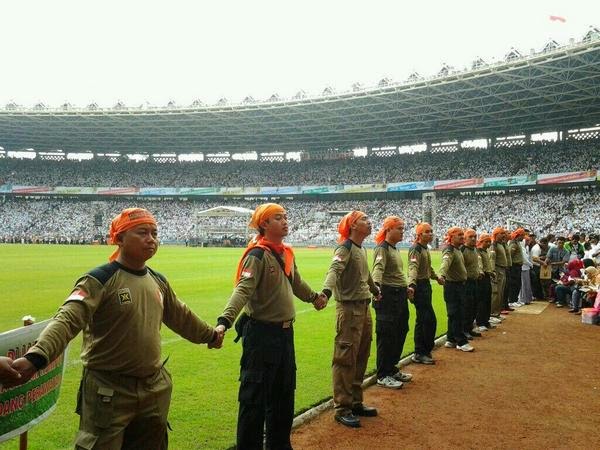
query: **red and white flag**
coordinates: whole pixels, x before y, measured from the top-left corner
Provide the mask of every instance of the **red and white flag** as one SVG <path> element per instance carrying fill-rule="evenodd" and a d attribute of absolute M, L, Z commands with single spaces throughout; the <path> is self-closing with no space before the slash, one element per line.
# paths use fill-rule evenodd
<path fill-rule="evenodd" d="M 72 301 L 76 300 L 80 301 L 84 299 L 84 298 L 88 296 L 87 292 L 81 289 L 75 289 L 66 300 L 67 301 Z"/>
<path fill-rule="evenodd" d="M 550 14 L 549 19 L 554 22 L 558 22 L 565 23 L 567 19 L 561 16 L 551 15 Z"/>

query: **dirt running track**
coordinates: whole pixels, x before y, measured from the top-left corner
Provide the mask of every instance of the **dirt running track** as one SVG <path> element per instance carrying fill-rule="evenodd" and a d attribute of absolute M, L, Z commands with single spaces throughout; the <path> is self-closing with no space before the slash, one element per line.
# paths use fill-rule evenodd
<path fill-rule="evenodd" d="M 291 442 L 296 450 L 339 449 L 482 449 L 487 448 L 510 449 L 600 449 L 600 326 L 581 324 L 580 318 L 550 304 L 541 314 L 512 313 L 502 325 L 474 341 L 475 353 L 464 353 L 453 349 L 439 348 L 432 353 L 437 362 L 436 366 L 408 365 L 402 370 L 414 374 L 414 380 L 397 391 L 372 386 L 365 391 L 365 404 L 378 407 L 379 417 L 361 419 L 362 427 L 357 429 L 346 428 L 334 421 L 331 409 L 294 431 Z"/>

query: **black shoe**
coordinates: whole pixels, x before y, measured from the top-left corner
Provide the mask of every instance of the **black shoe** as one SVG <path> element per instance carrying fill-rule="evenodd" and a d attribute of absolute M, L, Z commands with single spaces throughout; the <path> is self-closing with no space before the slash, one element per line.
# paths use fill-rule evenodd
<path fill-rule="evenodd" d="M 352 413 L 354 416 L 373 417 L 377 416 L 378 415 L 377 408 L 365 406 L 361 404 L 352 408 Z"/>
<path fill-rule="evenodd" d="M 482 335 L 481 333 L 475 330 L 473 330 L 469 332 L 471 336 L 476 337 L 481 337 Z"/>
<path fill-rule="evenodd" d="M 351 413 L 346 413 L 344 414 L 336 414 L 335 416 L 335 420 L 341 424 L 348 427 L 357 428 L 361 426 L 360 421 L 358 417 Z"/>
<path fill-rule="evenodd" d="M 468 340 L 472 340 L 474 339 L 473 335 L 470 334 L 470 333 L 464 332 L 466 333 L 462 333 L 464 334 L 466 339 Z"/>
<path fill-rule="evenodd" d="M 426 355 L 415 354 L 411 357 L 413 362 L 422 364 L 431 365 L 435 364 L 435 362 L 430 356 Z"/>

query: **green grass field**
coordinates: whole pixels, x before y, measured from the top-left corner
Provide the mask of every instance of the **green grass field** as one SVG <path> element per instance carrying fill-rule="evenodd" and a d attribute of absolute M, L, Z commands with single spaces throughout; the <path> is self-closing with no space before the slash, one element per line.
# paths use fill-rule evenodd
<path fill-rule="evenodd" d="M 189 343 L 165 327 L 162 332 L 163 356 L 171 356 L 167 366 L 173 376 L 174 390 L 170 412 L 170 422 L 173 430 L 170 434 L 170 447 L 177 450 L 192 449 L 219 449 L 231 447 L 235 442 L 239 364 L 241 344 L 233 344 L 234 332 L 228 332 L 222 350 L 212 350 Z M 4 331 L 19 327 L 23 316 L 31 313 L 38 321 L 51 317 L 69 293 L 74 281 L 88 270 L 105 262 L 111 251 L 109 247 L 87 246 L 2 245 L 0 249 L 0 293 L 0 330 Z M 164 246 L 148 265 L 167 276 L 180 299 L 186 303 L 202 318 L 212 324 L 223 308 L 231 294 L 234 271 L 242 249 L 207 249 Z M 298 372 L 296 398 L 296 413 L 300 412 L 331 397 L 331 359 L 333 347 L 335 306 L 332 301 L 325 310 L 318 312 L 309 305 L 298 301 L 295 334 Z M 78 416 L 74 413 L 77 390 L 82 367 L 79 356 L 81 341 L 79 336 L 70 345 L 67 368 L 57 408 L 51 417 L 29 432 L 29 450 L 70 449 L 78 426 Z M 331 259 L 332 249 L 300 249 L 296 250 L 298 267 L 303 276 L 314 289 L 320 289 Z M 434 303 L 438 319 L 437 335 L 446 334 L 446 315 L 439 285 L 433 283 Z M 411 306 L 411 329 L 404 349 L 405 355 L 413 352 L 414 307 Z M 1 449 L 14 448 L 19 445 L 14 440 L 0 445 Z M 374 344 L 368 371 L 372 373 L 375 363 Z M 439 267 L 439 253 L 432 253 L 433 267 Z"/>

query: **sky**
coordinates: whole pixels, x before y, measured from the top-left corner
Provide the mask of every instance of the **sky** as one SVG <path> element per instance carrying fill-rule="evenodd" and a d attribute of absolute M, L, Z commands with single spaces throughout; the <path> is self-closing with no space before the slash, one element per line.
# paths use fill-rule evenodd
<path fill-rule="evenodd" d="M 210 105 L 224 97 L 234 104 L 248 96 L 261 101 L 276 93 L 285 98 L 291 97 L 302 89 L 310 95 L 318 95 L 329 85 L 337 91 L 349 90 L 355 81 L 370 87 L 385 77 L 398 81 L 405 80 L 414 70 L 426 76 L 436 74 L 445 63 L 458 68 L 466 67 L 478 56 L 489 62 L 502 59 L 512 46 L 527 54 L 533 49 L 540 50 L 552 38 L 565 45 L 571 37 L 579 41 L 592 25 L 600 28 L 600 2 L 587 0 L 502 0 L 439 0 L 425 2 L 370 0 L 361 2 L 329 0 L 277 1 L 266 0 L 170 1 L 105 0 L 101 1 L 65 0 L 41 1 L 22 0 L 0 3 L 2 23 L 2 50 L 0 54 L 0 108 L 10 102 L 30 107 L 40 102 L 55 108 L 66 102 L 83 107 L 93 102 L 103 107 L 111 107 L 119 101 L 134 107 L 142 105 L 165 106 L 170 100 L 184 107 L 198 99 Z M 563 17 L 565 22 L 549 20 L 551 15 Z"/>

